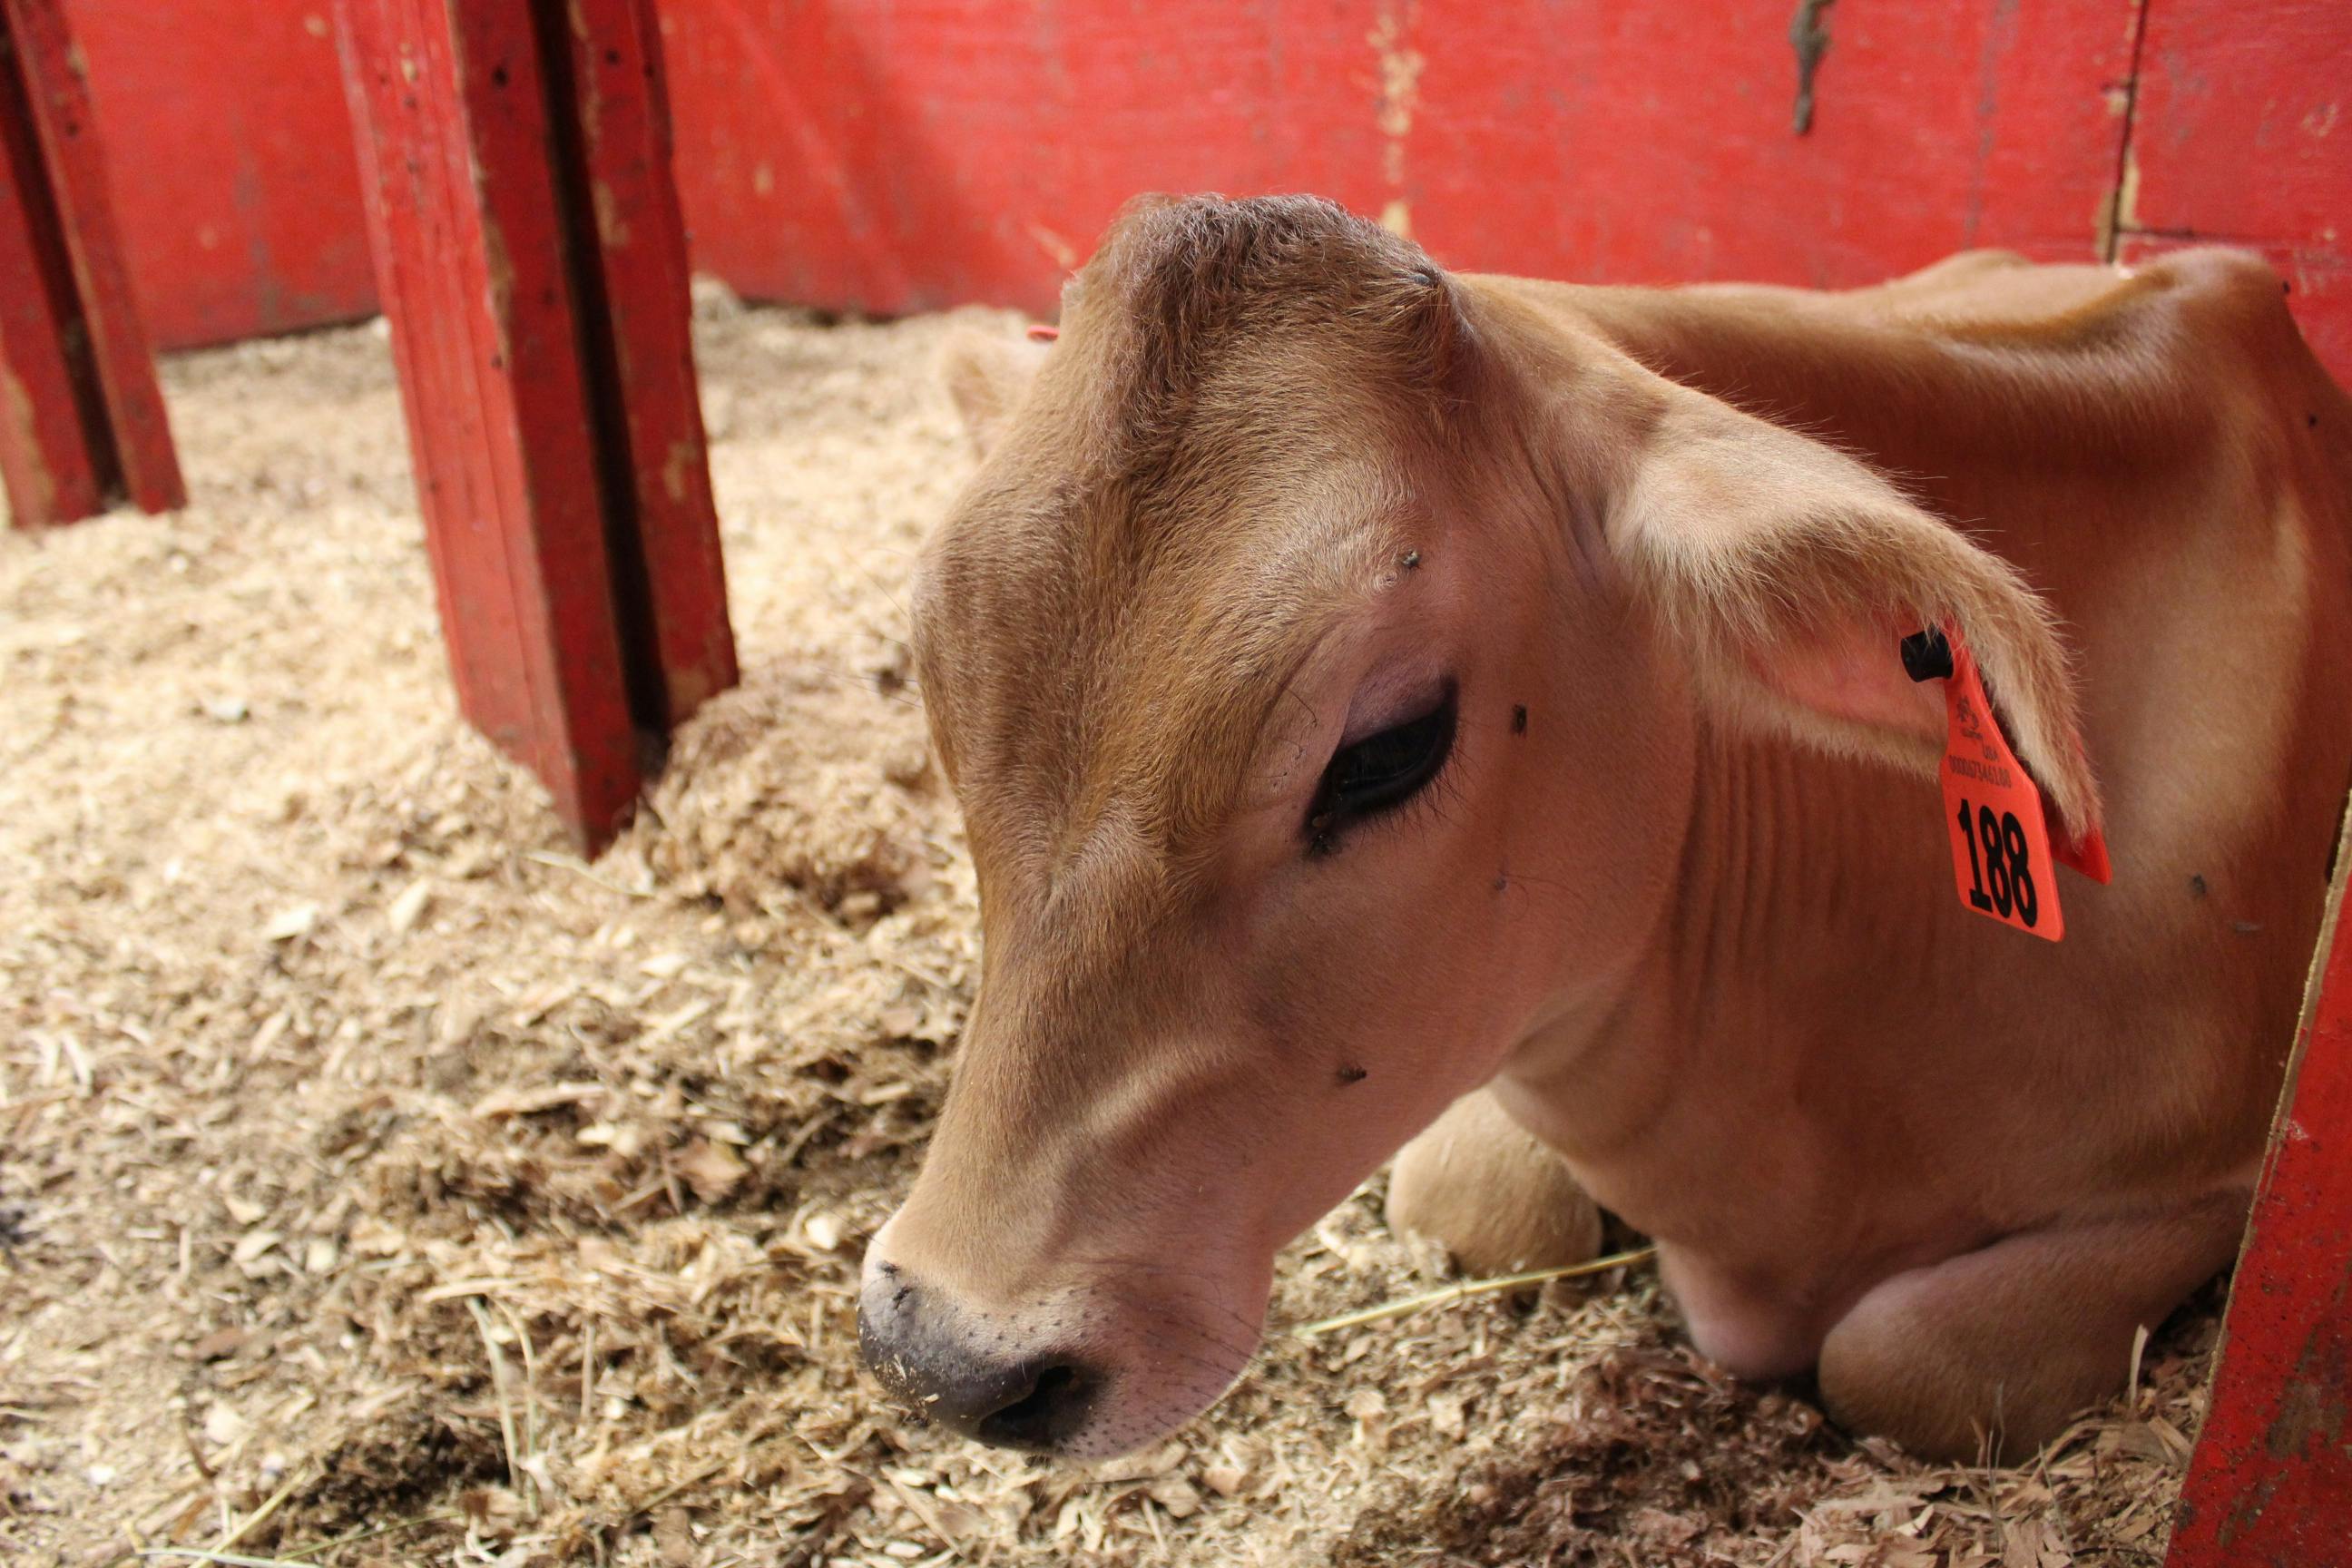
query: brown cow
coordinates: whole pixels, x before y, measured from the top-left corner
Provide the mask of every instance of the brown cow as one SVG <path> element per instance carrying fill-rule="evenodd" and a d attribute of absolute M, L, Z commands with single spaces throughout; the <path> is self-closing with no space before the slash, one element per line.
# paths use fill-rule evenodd
<path fill-rule="evenodd" d="M 1088 1457 L 1150 1441 L 1213 1402 L 1258 1342 L 1276 1251 L 1403 1146 L 1391 1210 L 1481 1268 L 1589 1253 L 1596 1199 L 1658 1239 L 1664 1275 L 1699 1349 L 1744 1376 L 1817 1375 L 1834 1415 L 1929 1454 L 2024 1453 L 2124 1380 L 2133 1338 L 2231 1258 L 2278 1090 L 2352 754 L 2347 548 L 2352 410 L 2299 340 L 2273 273 L 2242 254 L 2190 250 L 2134 270 L 1970 254 L 1874 289 L 1591 289 L 1441 272 L 1412 246 L 1318 200 L 1139 204 L 1069 289 L 1058 346 L 975 355 L 957 377 L 989 455 L 922 563 L 914 619 L 933 739 L 964 809 L 982 891 L 985 977 L 927 1168 L 867 1255 L 862 1323 L 869 1360 L 896 1394 L 982 1440 Z M 1947 624 L 1962 633 L 2062 839 L 2105 826 L 2114 885 L 2030 867 L 2066 908 L 2063 942 L 2036 941 L 1961 907 L 1933 777 L 1946 729 L 1940 682 L 1914 683 L 1897 653 L 1906 633 Z"/>

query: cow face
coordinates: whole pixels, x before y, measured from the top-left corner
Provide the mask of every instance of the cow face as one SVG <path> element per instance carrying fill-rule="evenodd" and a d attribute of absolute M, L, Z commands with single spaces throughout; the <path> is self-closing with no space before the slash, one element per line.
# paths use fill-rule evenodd
<path fill-rule="evenodd" d="M 1608 1007 L 1669 910 L 1692 785 L 1695 672 L 1678 644 L 1718 641 L 1639 581 L 1643 520 L 1696 487 L 1710 508 L 1739 505 L 1737 473 L 1643 461 L 1674 409 L 1629 366 L 1530 361 L 1502 303 L 1481 306 L 1403 243 L 1317 202 L 1180 203 L 1130 215 L 1066 300 L 1063 334 L 1022 396 L 978 399 L 993 449 L 922 563 L 915 609 L 919 672 L 936 746 L 963 808 L 981 888 L 984 973 L 950 1097 L 920 1181 L 867 1253 L 860 1322 L 869 1362 L 910 1406 L 990 1442 L 1089 1457 L 1151 1441 L 1209 1404 L 1257 1344 L 1276 1252 L 1530 1036 Z M 1931 705 L 1838 671 L 1830 687 L 1888 709 L 1854 722 L 1933 731 Z M 1648 579 L 1677 581 L 1670 552 Z"/>

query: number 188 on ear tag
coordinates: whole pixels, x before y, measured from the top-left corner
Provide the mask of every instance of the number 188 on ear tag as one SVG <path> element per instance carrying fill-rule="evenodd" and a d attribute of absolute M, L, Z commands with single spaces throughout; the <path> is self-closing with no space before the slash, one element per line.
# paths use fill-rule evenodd
<path fill-rule="evenodd" d="M 1990 706 L 1971 653 L 1954 626 L 1945 629 L 1954 669 L 1945 683 L 1948 722 L 1947 746 L 1940 770 L 1946 819 L 1959 895 L 1966 906 L 1996 921 L 2055 942 L 2064 934 L 2047 820 L 2039 789 L 2012 752 Z"/>

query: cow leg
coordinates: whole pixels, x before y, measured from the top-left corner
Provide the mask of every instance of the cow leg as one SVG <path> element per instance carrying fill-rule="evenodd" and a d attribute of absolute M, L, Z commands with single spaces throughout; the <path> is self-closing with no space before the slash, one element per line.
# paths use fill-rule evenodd
<path fill-rule="evenodd" d="M 1867 1292 L 1829 1332 L 1820 1355 L 1819 1380 L 1823 1402 L 1836 1420 L 1859 1432 L 1887 1436 L 1922 1457 L 1968 1462 L 1990 1452 L 2000 1463 L 2018 1462 L 2053 1438 L 2077 1412 L 2114 1395 L 2125 1384 L 2137 1328 L 2156 1326 L 2197 1287 L 2230 1263 L 2239 1244 L 2249 1197 L 2239 1193 L 2213 1195 L 2175 1211 L 2095 1221 L 2011 1236 L 1984 1248 L 1895 1276 Z"/>
<path fill-rule="evenodd" d="M 1520 1127 L 1488 1092 L 1481 1089 L 1459 1100 L 1397 1156 L 1391 1180 L 1385 1214 L 1391 1227 L 1432 1238 L 1444 1246 L 1458 1267 L 1473 1274 L 1488 1275 L 1581 1263 L 1598 1255 L 1601 1235 L 1600 1210 L 1569 1173 L 1558 1153 Z"/>

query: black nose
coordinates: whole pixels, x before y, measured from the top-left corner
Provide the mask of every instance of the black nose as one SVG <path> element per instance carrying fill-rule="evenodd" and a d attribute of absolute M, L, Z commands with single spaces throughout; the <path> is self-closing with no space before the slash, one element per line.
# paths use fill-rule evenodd
<path fill-rule="evenodd" d="M 861 1292 L 859 1331 L 863 1356 L 880 1383 L 910 1411 L 991 1446 L 1039 1453 L 1054 1451 L 1084 1424 L 1105 1380 L 1076 1357 L 1054 1352 L 1013 1350 L 1005 1332 L 964 1318 L 887 1262 L 877 1266 Z"/>
<path fill-rule="evenodd" d="M 1083 1366 L 1072 1361 L 1058 1360 L 1017 1367 L 1004 1386 L 1020 1391 L 961 1430 L 989 1446 L 1038 1453 L 1054 1451 L 1084 1423 L 1092 1404 L 1097 1380 Z"/>

